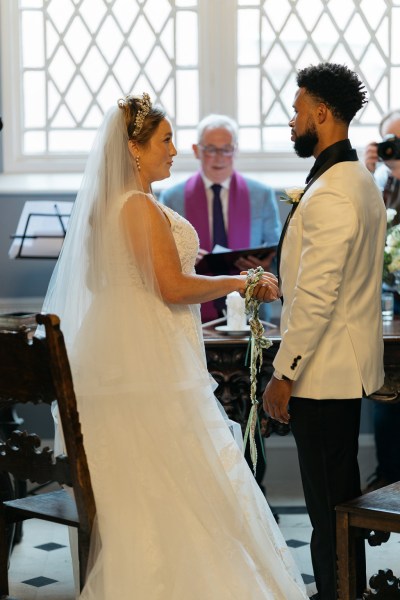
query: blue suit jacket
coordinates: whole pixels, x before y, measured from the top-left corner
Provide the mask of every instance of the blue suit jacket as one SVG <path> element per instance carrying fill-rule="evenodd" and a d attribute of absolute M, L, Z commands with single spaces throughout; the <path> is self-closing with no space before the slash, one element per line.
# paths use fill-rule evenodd
<path fill-rule="evenodd" d="M 245 178 L 249 191 L 251 218 L 250 247 L 267 246 L 274 246 L 278 244 L 281 230 L 281 223 L 274 190 L 266 185 L 251 179 Z M 185 217 L 184 208 L 184 189 L 186 182 L 182 182 L 160 193 L 160 202 L 171 208 L 181 215 Z"/>
<path fill-rule="evenodd" d="M 261 183 L 251 179 L 245 178 L 249 192 L 251 217 L 250 247 L 258 247 L 263 245 L 267 247 L 277 246 L 282 228 L 275 196 L 275 191 L 271 188 Z M 185 217 L 184 204 L 184 191 L 186 180 L 161 192 L 159 201 Z M 268 304 L 262 304 L 260 308 L 260 317 L 265 320 L 270 320 L 270 310 Z"/>

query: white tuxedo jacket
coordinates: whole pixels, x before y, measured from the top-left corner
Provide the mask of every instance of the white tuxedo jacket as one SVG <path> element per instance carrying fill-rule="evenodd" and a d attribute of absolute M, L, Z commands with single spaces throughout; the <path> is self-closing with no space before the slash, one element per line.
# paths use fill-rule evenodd
<path fill-rule="evenodd" d="M 383 255 L 386 231 L 386 214 L 382 196 L 371 175 L 359 161 L 348 161 L 335 164 L 319 177 L 305 193 L 288 226 L 281 250 L 281 289 L 284 300 L 281 319 L 282 342 L 273 364 L 275 368 L 294 381 L 292 396 L 317 399 L 336 399 L 357 398 L 375 391 L 383 384 L 383 345 L 381 311 L 381 294 Z"/>

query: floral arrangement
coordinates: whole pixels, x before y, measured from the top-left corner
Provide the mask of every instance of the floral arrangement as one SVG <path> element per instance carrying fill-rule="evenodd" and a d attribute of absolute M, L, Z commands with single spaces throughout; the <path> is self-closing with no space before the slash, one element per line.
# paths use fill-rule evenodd
<path fill-rule="evenodd" d="M 397 212 L 396 210 L 388 208 L 387 211 L 387 223 L 388 225 L 386 239 L 386 244 L 384 254 L 383 281 L 389 285 L 398 285 L 398 283 L 400 272 L 400 224 L 390 226 Z"/>
<path fill-rule="evenodd" d="M 304 188 L 302 187 L 293 187 L 284 190 L 284 195 L 280 196 L 280 200 L 286 203 L 291 205 L 299 203 L 304 193 Z"/>

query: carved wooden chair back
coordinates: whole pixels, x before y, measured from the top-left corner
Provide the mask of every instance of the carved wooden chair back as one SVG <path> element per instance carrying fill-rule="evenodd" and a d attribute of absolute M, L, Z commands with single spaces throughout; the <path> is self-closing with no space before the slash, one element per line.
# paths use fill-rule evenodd
<path fill-rule="evenodd" d="M 36 315 L 36 322 L 44 326 L 45 337 L 30 337 L 29 330 L 9 331 L 0 331 L 0 407 L 9 407 L 19 403 L 50 404 L 57 399 L 64 434 L 67 456 L 63 455 L 55 457 L 48 447 L 42 448 L 39 436 L 25 431 L 13 431 L 9 439 L 0 443 L 0 472 L 9 472 L 18 480 L 28 480 L 35 483 L 59 482 L 60 490 L 0 502 L 0 598 L 7 598 L 9 593 L 8 578 L 9 548 L 6 538 L 15 523 L 31 518 L 36 518 L 76 527 L 78 531 L 78 543 L 81 589 L 85 579 L 90 541 L 90 535 L 95 514 L 95 504 L 83 442 L 71 372 L 59 318 L 54 315 Z M 72 486 L 73 494 L 60 486 L 64 484 Z"/>

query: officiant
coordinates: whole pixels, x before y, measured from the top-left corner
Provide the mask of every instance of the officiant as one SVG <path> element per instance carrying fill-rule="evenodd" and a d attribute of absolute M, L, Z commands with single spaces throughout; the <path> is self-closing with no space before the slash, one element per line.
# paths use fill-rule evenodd
<path fill-rule="evenodd" d="M 235 170 L 234 163 L 238 148 L 238 125 L 233 119 L 224 115 L 210 114 L 200 121 L 197 130 L 197 142 L 192 145 L 195 156 L 200 162 L 200 170 L 187 180 L 163 191 L 160 196 L 160 201 L 170 207 L 190 221 L 195 228 L 200 238 L 200 247 L 198 261 L 217 245 L 234 250 L 243 248 L 268 247 L 277 246 L 280 237 L 281 223 L 273 189 L 259 182 L 243 176 Z M 261 265 L 266 270 L 270 270 L 274 254 L 270 253 L 264 260 L 252 256 L 242 257 L 235 263 L 235 267 L 240 271 Z M 202 322 L 208 322 L 222 315 L 222 311 L 225 307 L 225 298 L 201 305 Z M 267 318 L 267 312 L 261 316 Z"/>

